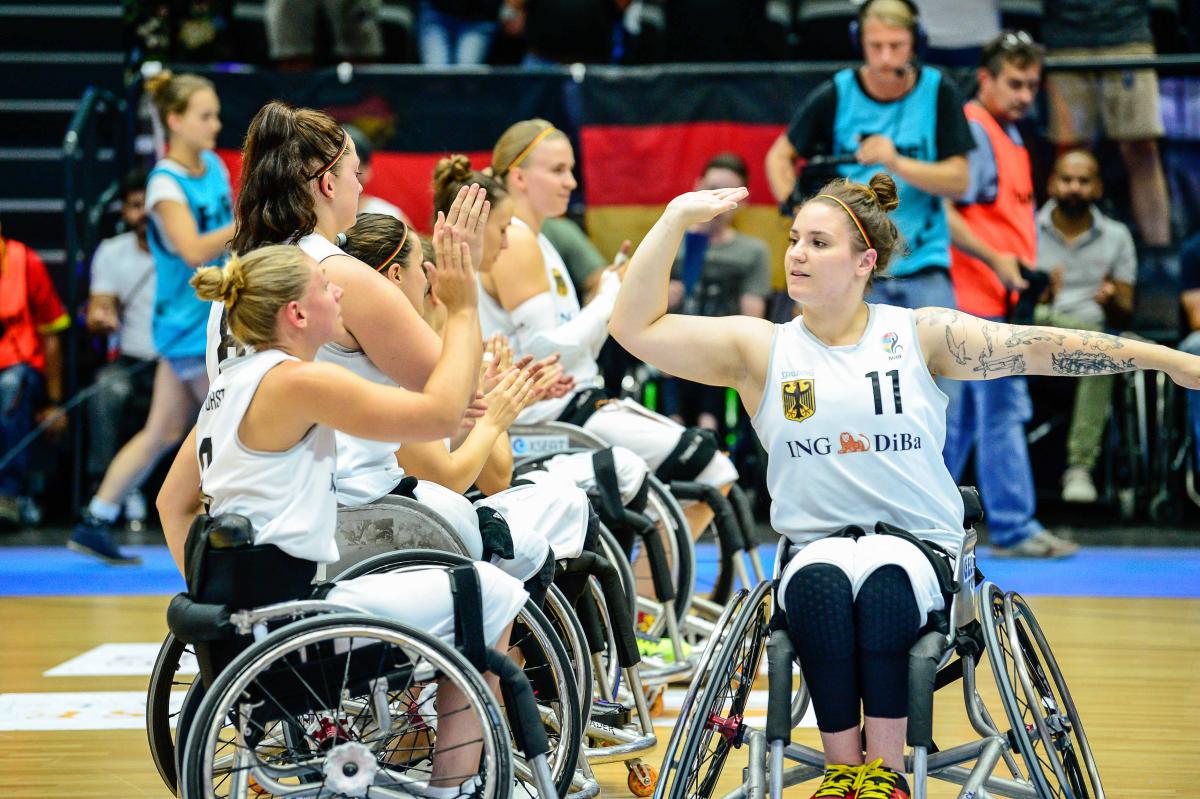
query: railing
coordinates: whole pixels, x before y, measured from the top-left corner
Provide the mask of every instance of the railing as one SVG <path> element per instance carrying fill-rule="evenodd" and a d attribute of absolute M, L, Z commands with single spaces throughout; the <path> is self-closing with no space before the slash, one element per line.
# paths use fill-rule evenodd
<path fill-rule="evenodd" d="M 99 243 L 104 215 L 118 198 L 121 177 L 128 169 L 131 161 L 134 125 L 133 100 L 140 89 L 130 85 L 124 98 L 109 90 L 91 87 L 85 91 L 63 139 L 63 153 L 65 182 L 64 201 L 66 286 L 66 306 L 70 311 L 74 323 L 66 333 L 66 356 L 64 360 L 64 393 L 66 398 L 74 398 L 79 388 L 80 348 L 85 332 L 79 323 L 86 298 L 82 291 L 90 257 Z M 78 421 L 71 425 L 71 463 L 72 511 L 79 508 L 82 483 L 79 475 L 83 464 L 83 425 Z M 113 150 L 112 166 L 101 165 L 100 148 Z"/>

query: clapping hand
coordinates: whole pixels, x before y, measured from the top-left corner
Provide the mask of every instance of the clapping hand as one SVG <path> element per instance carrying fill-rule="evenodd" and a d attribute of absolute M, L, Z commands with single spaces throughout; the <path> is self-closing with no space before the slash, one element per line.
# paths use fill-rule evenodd
<path fill-rule="evenodd" d="M 690 226 L 708 221 L 723 213 L 736 209 L 741 201 L 748 197 L 748 190 L 743 187 L 733 188 L 695 191 L 678 196 L 669 203 L 664 216 L 672 215 L 686 226 Z"/>

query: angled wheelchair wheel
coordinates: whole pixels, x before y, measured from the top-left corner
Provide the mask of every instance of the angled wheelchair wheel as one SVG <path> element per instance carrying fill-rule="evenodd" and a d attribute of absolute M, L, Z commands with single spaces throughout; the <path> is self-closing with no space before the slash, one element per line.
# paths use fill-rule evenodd
<path fill-rule="evenodd" d="M 689 710 L 683 742 L 676 752 L 668 752 L 668 757 L 675 755 L 673 762 L 664 762 L 664 772 L 669 768 L 672 772 L 670 783 L 662 795 L 672 799 L 709 799 L 713 797 L 731 751 L 743 745 L 746 728 L 745 714 L 768 639 L 772 600 L 770 582 L 763 582 L 746 598 L 713 657 L 711 665 L 691 686 L 699 691 L 699 700 Z"/>
<path fill-rule="evenodd" d="M 715 626 L 713 635 L 708 639 L 698 661 L 695 673 L 681 704 L 678 715 L 665 748 L 654 799 L 663 799 L 679 772 L 681 761 L 680 755 L 686 731 L 690 728 L 700 696 L 711 679 L 715 656 L 727 636 L 731 626 L 750 594 L 748 590 L 740 590 L 731 596 Z"/>
<path fill-rule="evenodd" d="M 194 655 L 194 648 L 175 637 L 173 633 L 168 633 L 156 657 L 147 692 L 146 717 L 148 743 L 153 761 L 164 783 L 174 795 L 178 787 L 177 773 L 176 730 L 182 725 L 181 716 L 186 710 L 195 710 L 195 703 L 186 702 L 179 711 L 171 712 L 170 705 L 172 693 L 185 691 L 191 696 L 195 674 L 179 672 L 180 664 L 186 655 Z"/>
<path fill-rule="evenodd" d="M 530 601 L 520 610 L 514 625 L 514 641 L 506 653 L 510 656 L 523 655 L 525 672 L 533 687 L 545 722 L 550 748 L 547 758 L 553 779 L 561 795 L 565 795 L 573 777 L 582 741 L 584 702 L 578 685 L 576 669 L 564 644 L 561 629 Z M 471 563 L 467 558 L 449 553 L 431 550 L 408 550 L 386 553 L 356 564 L 334 579 L 347 580 L 368 574 L 400 572 L 433 567 L 449 567 Z M 524 782 L 532 777 L 519 763 L 516 776 Z M 584 645 L 584 659 L 590 687 L 591 672 Z"/>
<path fill-rule="evenodd" d="M 216 678 L 201 703 L 184 745 L 181 785 L 184 799 L 270 795 L 281 797 L 351 796 L 420 794 L 433 780 L 456 786 L 478 775 L 478 796 L 487 799 L 508 799 L 512 793 L 512 754 L 501 710 L 481 677 L 460 654 L 427 634 L 400 624 L 356 614 L 333 614 L 290 623 L 244 651 Z M 436 715 L 434 693 L 445 693 L 452 684 L 465 704 Z"/>
<path fill-rule="evenodd" d="M 1093 755 L 1077 710 L 1061 670 L 1032 611 L 1020 596 L 1012 592 L 1006 593 L 989 583 L 986 598 L 990 614 L 985 629 L 985 638 L 1001 698 L 1011 725 L 1011 735 L 1026 766 L 1029 780 L 1043 799 L 1101 799 L 1105 796 Z"/>

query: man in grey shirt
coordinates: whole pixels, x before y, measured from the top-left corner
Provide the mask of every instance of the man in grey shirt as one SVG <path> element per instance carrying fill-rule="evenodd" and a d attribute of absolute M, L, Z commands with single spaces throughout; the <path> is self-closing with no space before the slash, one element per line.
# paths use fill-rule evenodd
<path fill-rule="evenodd" d="M 1137 265 L 1132 235 L 1125 225 L 1102 214 L 1095 205 L 1103 191 L 1095 158 L 1086 151 L 1071 151 L 1058 158 L 1048 185 L 1051 198 L 1038 214 L 1038 268 L 1051 274 L 1046 300 L 1035 312 L 1035 322 L 1046 325 L 1102 332 L 1108 328 L 1123 329 L 1131 316 Z M 1068 438 L 1067 468 L 1062 479 L 1062 499 L 1068 502 L 1091 503 L 1098 499 L 1091 473 L 1099 454 L 1103 432 L 1108 419 L 1115 376 L 1109 375 L 1079 383 Z"/>

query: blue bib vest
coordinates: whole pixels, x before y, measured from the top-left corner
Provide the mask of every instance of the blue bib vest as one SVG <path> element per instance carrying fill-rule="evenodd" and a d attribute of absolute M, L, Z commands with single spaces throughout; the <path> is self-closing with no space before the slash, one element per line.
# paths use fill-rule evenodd
<path fill-rule="evenodd" d="M 942 75 L 934 69 L 921 67 L 918 79 L 910 94 L 891 102 L 876 102 L 862 91 L 853 68 L 842 69 L 833 78 L 837 96 L 836 113 L 833 132 L 833 151 L 835 155 L 849 155 L 856 152 L 862 139 L 875 134 L 884 135 L 892 141 L 900 155 L 931 162 L 940 159 L 937 150 L 937 97 Z M 950 236 L 941 198 L 919 189 L 894 176 L 901 202 L 892 216 L 901 233 L 908 251 L 905 257 L 894 256 L 887 270 L 891 275 L 902 277 L 928 267 L 949 268 Z M 865 183 L 882 168 L 878 165 L 848 164 L 839 167 L 839 174 L 855 182 Z"/>
<path fill-rule="evenodd" d="M 148 228 L 148 242 L 154 259 L 157 280 L 153 320 L 153 342 L 161 355 L 170 358 L 205 356 L 206 326 L 210 304 L 199 300 L 189 282 L 195 271 L 187 262 L 167 247 L 163 234 L 151 215 Z M 200 235 L 219 229 L 232 221 L 232 200 L 231 191 L 219 157 L 210 150 L 200 154 L 205 168 L 202 176 L 186 175 L 157 166 L 149 174 L 150 179 L 159 174 L 168 175 L 181 186 Z M 224 259 L 223 255 L 212 261 L 209 265 L 220 265 Z"/>

